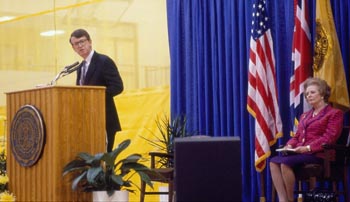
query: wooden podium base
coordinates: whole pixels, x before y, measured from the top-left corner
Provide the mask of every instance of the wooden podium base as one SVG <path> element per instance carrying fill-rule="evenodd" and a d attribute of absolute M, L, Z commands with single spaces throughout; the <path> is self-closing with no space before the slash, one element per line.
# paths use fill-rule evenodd
<path fill-rule="evenodd" d="M 39 88 L 7 93 L 7 119 L 8 123 L 7 132 L 7 170 L 9 178 L 9 189 L 16 197 L 16 201 L 92 201 L 92 193 L 73 192 L 69 180 L 62 177 L 62 170 L 65 165 L 75 157 L 78 152 L 85 151 L 91 153 L 103 152 L 106 150 L 105 141 L 105 88 L 93 86 L 50 86 L 52 87 Z M 31 145 L 34 150 L 37 145 L 35 136 L 37 132 L 31 132 L 30 127 L 22 129 L 11 130 L 12 122 L 16 114 L 21 107 L 27 105 L 35 107 L 40 112 L 44 126 L 44 141 L 42 150 L 38 159 L 33 165 L 27 166 L 21 165 L 18 160 L 22 158 L 21 154 L 26 158 L 31 158 L 30 153 L 20 151 L 27 151 L 27 145 Z M 20 147 L 18 152 L 13 152 L 13 145 Z"/>

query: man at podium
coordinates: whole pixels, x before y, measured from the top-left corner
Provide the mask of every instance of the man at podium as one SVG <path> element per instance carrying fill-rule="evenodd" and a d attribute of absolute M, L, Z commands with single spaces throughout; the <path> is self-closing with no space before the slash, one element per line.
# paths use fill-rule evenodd
<path fill-rule="evenodd" d="M 105 100 L 106 112 L 106 121 L 107 143 L 107 152 L 112 151 L 116 132 L 121 130 L 121 128 L 116 108 L 113 97 L 121 93 L 124 89 L 123 82 L 116 65 L 112 59 L 106 55 L 101 54 L 92 49 L 92 41 L 89 34 L 86 30 L 82 29 L 78 29 L 73 31 L 70 37 L 70 42 L 75 52 L 83 58 L 83 60 L 77 71 L 76 85 L 83 85 L 106 86 L 106 96 Z"/>

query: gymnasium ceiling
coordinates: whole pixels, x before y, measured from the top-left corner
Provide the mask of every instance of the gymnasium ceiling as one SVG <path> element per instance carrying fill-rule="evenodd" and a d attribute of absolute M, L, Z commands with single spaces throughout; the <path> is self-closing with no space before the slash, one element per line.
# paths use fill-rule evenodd
<path fill-rule="evenodd" d="M 0 20 L 0 24 L 12 22 L 44 15 L 55 15 L 56 20 L 59 20 L 61 23 L 68 19 L 80 20 L 83 21 L 89 18 L 89 23 L 98 22 L 114 23 L 119 22 L 128 22 L 133 20 L 133 13 L 138 13 L 142 8 L 146 6 L 148 1 L 142 0 L 0 0 L 0 19 L 7 16 L 14 18 L 5 22 Z"/>

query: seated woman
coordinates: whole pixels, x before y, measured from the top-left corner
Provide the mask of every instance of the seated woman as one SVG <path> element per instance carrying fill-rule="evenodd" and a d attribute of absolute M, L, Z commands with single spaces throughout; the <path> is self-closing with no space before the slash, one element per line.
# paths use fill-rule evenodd
<path fill-rule="evenodd" d="M 288 155 L 276 156 L 270 159 L 270 169 L 272 180 L 278 195 L 279 201 L 294 201 L 294 197 L 295 175 L 292 169 L 299 165 L 313 163 L 320 163 L 324 162 L 320 153 L 323 149 L 322 144 L 330 144 L 335 143 L 339 136 L 340 136 L 343 124 L 343 112 L 334 108 L 328 103 L 328 99 L 330 96 L 330 88 L 326 82 L 318 78 L 308 78 L 304 85 L 304 93 L 307 101 L 313 108 L 301 115 L 297 130 L 295 136 L 290 139 L 284 147 L 285 148 L 291 148 L 295 149 L 296 155 Z"/>

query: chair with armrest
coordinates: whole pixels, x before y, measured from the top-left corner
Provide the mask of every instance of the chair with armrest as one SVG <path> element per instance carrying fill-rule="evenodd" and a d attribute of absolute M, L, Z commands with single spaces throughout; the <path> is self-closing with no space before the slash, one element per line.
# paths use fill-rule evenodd
<path fill-rule="evenodd" d="M 306 164 L 294 169 L 294 173 L 296 178 L 296 182 L 298 182 L 298 188 L 295 193 L 299 194 L 298 201 L 302 200 L 301 195 L 306 193 L 307 191 L 314 190 L 316 187 L 317 182 L 332 182 L 332 189 L 337 196 L 343 195 L 346 202 L 350 202 L 349 187 L 349 183 L 348 178 L 349 174 L 350 154 L 350 147 L 349 143 L 350 137 L 349 130 L 349 126 L 345 126 L 336 144 L 323 144 L 325 160 L 323 164 Z M 276 197 L 275 188 L 272 184 L 272 201 L 275 201 Z M 343 191 L 338 190 L 337 183 L 340 182 L 343 184 Z M 331 153 L 332 151 L 336 153 L 336 158 L 331 160 Z M 308 184 L 306 192 L 303 185 Z"/>
<path fill-rule="evenodd" d="M 303 188 L 305 188 L 303 186 L 304 182 L 306 182 L 308 186 L 307 188 L 308 190 L 312 190 L 316 187 L 317 179 L 322 178 L 323 178 L 324 169 L 324 165 L 320 164 L 305 164 L 294 169 L 295 179 L 298 184 L 298 189 L 294 192 L 298 194 L 298 202 L 302 200 L 302 194 L 306 192 Z M 272 202 L 276 202 L 276 191 L 274 186 L 272 183 Z"/>
<path fill-rule="evenodd" d="M 331 182 L 333 192 L 337 195 L 335 196 L 343 195 L 346 202 L 350 202 L 348 190 L 349 180 L 348 182 L 349 162 L 350 148 L 347 142 L 350 138 L 349 133 L 349 126 L 345 126 L 336 144 L 325 144 L 321 146 L 324 148 L 324 156 L 325 156 L 323 164 L 307 164 L 299 167 L 294 170 L 296 179 L 299 184 L 298 188 L 297 193 L 306 193 L 302 189 L 303 182 L 309 182 L 308 191 L 315 189 L 317 182 Z M 340 181 L 343 185 L 342 191 L 338 189 L 337 185 Z M 331 153 L 336 152 L 336 158 L 334 159 L 331 158 Z"/>
<path fill-rule="evenodd" d="M 174 175 L 173 160 L 174 158 L 172 154 L 170 154 L 162 152 L 151 152 L 149 153 L 151 162 L 150 168 L 150 172 L 146 174 L 148 174 L 152 182 L 156 182 L 167 183 L 169 187 L 168 186 L 168 191 L 163 192 L 161 191 L 147 191 L 146 188 L 146 183 L 142 181 L 141 180 L 141 185 L 140 202 L 144 202 L 145 195 L 155 195 L 168 194 L 168 201 L 171 202 L 173 201 L 174 183 Z"/>
<path fill-rule="evenodd" d="M 330 158 L 326 157 L 324 165 L 324 180 L 331 182 L 332 184 L 333 191 L 338 195 L 343 195 L 345 199 L 346 202 L 350 202 L 349 193 L 349 181 L 348 179 L 350 166 L 350 146 L 348 142 L 347 144 L 343 144 L 341 145 L 337 144 L 333 145 L 323 145 L 324 150 L 325 148 L 326 155 L 329 155 L 329 151 L 333 151 L 332 150 L 336 151 L 336 159 L 334 160 L 330 160 Z M 338 182 L 342 183 L 343 187 L 342 191 L 338 190 L 337 186 Z M 349 130 L 347 130 L 348 135 L 348 140 L 350 140 L 350 137 Z"/>

